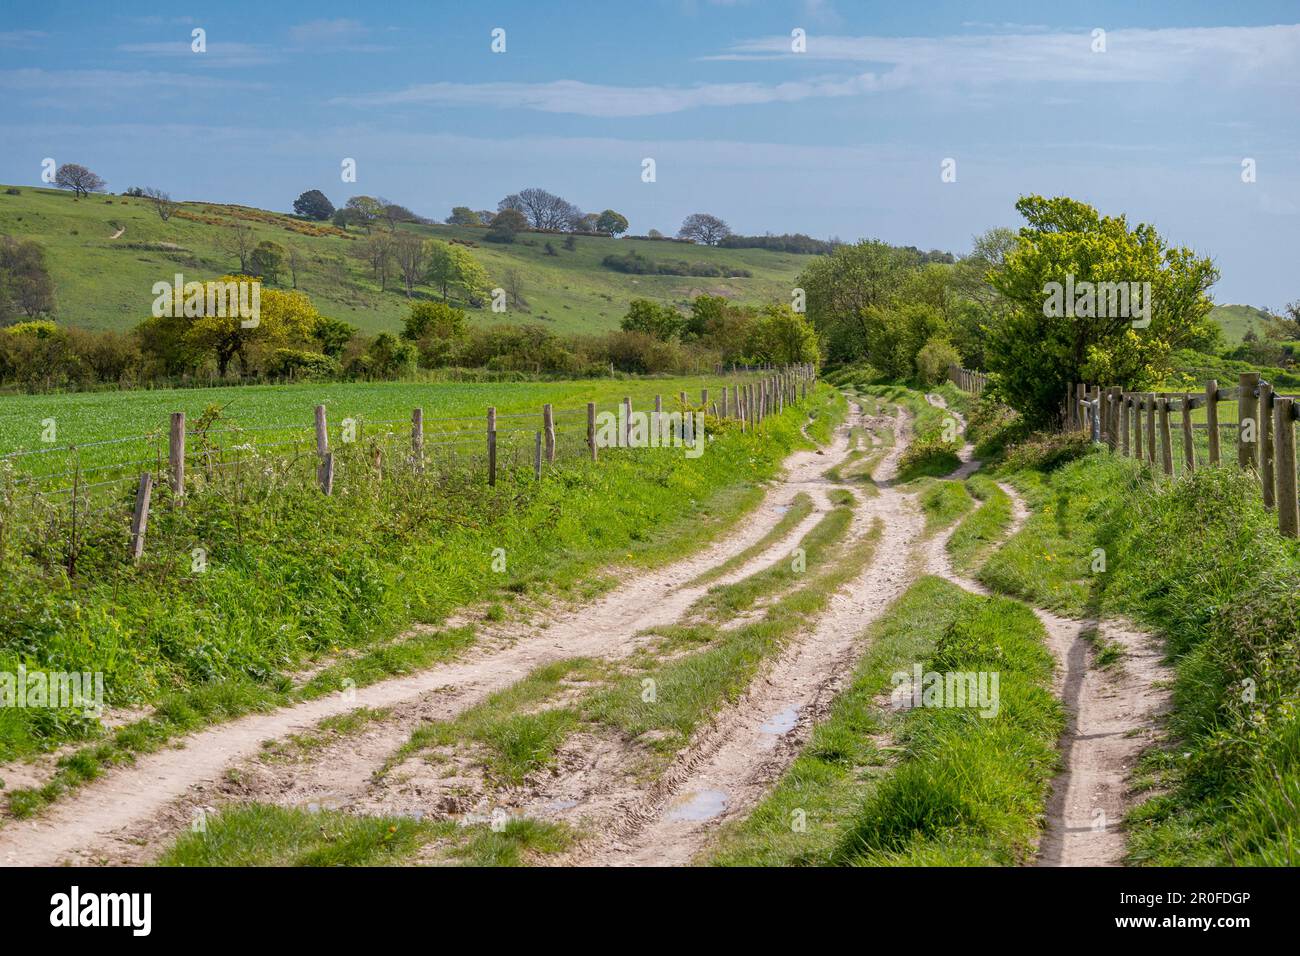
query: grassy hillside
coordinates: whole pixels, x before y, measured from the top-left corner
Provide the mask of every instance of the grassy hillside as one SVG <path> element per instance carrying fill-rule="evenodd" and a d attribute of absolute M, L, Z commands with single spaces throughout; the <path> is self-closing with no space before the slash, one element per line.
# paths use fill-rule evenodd
<path fill-rule="evenodd" d="M 1231 304 L 1229 305 L 1216 305 L 1211 312 L 1211 318 L 1217 322 L 1223 330 L 1225 339 L 1231 344 L 1240 343 L 1247 331 L 1253 328 L 1257 334 L 1262 334 L 1263 327 L 1270 315 L 1266 310 L 1247 305 Z"/>
<path fill-rule="evenodd" d="M 45 246 L 57 290 L 58 321 L 95 329 L 130 329 L 150 313 L 152 284 L 180 272 L 200 280 L 237 268 L 238 260 L 218 247 L 224 227 L 240 222 L 253 226 L 257 238 L 299 247 L 305 261 L 297 286 L 309 294 L 322 313 L 372 332 L 397 329 L 408 305 L 396 276 L 382 293 L 365 263 L 352 255 L 364 234 L 250 208 L 207 203 L 184 203 L 168 222 L 162 222 L 147 200 L 105 194 L 76 200 L 66 191 L 21 187 L 19 196 L 0 193 L 0 234 L 35 238 Z M 445 240 L 454 239 L 475 244 L 473 252 L 497 284 L 509 267 L 521 275 L 525 316 L 513 311 L 498 316 L 485 309 L 473 313 L 477 322 L 516 322 L 523 318 L 545 322 L 559 332 L 600 331 L 616 328 L 632 298 L 643 297 L 680 304 L 704 291 L 749 303 L 788 299 L 794 279 L 811 257 L 760 250 L 716 249 L 672 242 L 580 237 L 573 251 L 563 249 L 563 236 L 522 233 L 515 244 L 503 246 L 483 242 L 483 228 L 409 225 L 400 227 Z M 634 250 L 653 260 L 686 260 L 748 270 L 752 277 L 728 279 L 626 275 L 601 266 L 603 257 Z M 430 287 L 417 287 L 417 294 L 432 295 Z M 545 252 L 548 240 L 557 254 Z"/>

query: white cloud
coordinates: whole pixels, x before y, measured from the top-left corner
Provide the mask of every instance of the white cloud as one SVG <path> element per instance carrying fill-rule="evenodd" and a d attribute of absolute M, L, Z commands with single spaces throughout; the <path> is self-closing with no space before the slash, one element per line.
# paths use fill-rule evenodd
<path fill-rule="evenodd" d="M 1037 82 L 1179 82 L 1196 77 L 1291 85 L 1298 83 L 1294 65 L 1300 60 L 1300 24 L 1276 26 L 1106 30 L 1106 52 L 1094 52 L 1092 31 L 1042 33 L 1026 32 L 936 37 L 837 36 L 809 33 L 806 53 L 792 55 L 786 35 L 738 42 L 726 53 L 706 59 L 737 60 L 781 58 L 884 64 L 905 75 L 909 84 Z"/>
<path fill-rule="evenodd" d="M 445 82 L 417 85 L 394 91 L 336 97 L 331 103 L 357 106 L 426 105 L 530 109 L 550 113 L 567 113 L 598 117 L 634 117 L 667 114 L 703 107 L 730 107 L 778 102 L 792 102 L 813 98 L 856 96 L 889 88 L 895 81 L 869 73 L 784 82 L 774 84 L 752 83 L 701 84 L 687 87 L 661 86 L 621 87 L 567 80 L 538 83 L 501 83 L 469 84 Z"/>

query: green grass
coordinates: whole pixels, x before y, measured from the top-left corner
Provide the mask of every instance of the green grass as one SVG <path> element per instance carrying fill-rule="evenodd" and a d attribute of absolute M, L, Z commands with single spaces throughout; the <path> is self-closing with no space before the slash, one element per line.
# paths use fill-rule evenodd
<path fill-rule="evenodd" d="M 63 323 L 93 328 L 128 330 L 150 315 L 153 283 L 180 273 L 200 281 L 238 268 L 238 260 L 218 249 L 219 236 L 235 221 L 252 225 L 256 241 L 270 240 L 300 248 L 306 259 L 297 286 L 309 294 L 321 312 L 372 332 L 397 330 L 410 305 L 396 278 L 384 292 L 354 253 L 365 234 L 350 229 L 347 235 L 304 236 L 290 230 L 300 222 L 282 214 L 243 210 L 268 221 L 238 218 L 239 208 L 199 202 L 181 204 L 182 213 L 216 221 L 196 221 L 176 216 L 164 224 L 146 201 L 116 196 L 94 196 L 75 201 L 68 192 L 23 186 L 18 196 L 0 194 L 0 234 L 36 238 L 44 247 L 55 284 L 59 318 Z M 428 237 L 472 243 L 472 255 L 485 267 L 493 284 L 502 283 L 508 268 L 520 273 L 524 306 L 501 315 L 474 309 L 472 321 L 484 325 L 539 321 L 560 332 L 598 332 L 616 329 L 633 297 L 683 304 L 704 292 L 755 304 L 788 299 L 795 278 L 813 257 L 752 249 L 725 249 L 670 242 L 580 236 L 573 251 L 563 248 L 564 237 L 525 233 L 511 246 L 485 242 L 483 228 L 405 224 L 400 229 Z M 749 270 L 749 278 L 707 278 L 622 274 L 600 265 L 607 254 L 624 255 L 632 250 L 655 260 L 683 260 Z M 417 285 L 416 294 L 431 296 L 436 290 Z M 109 238 L 120 225 L 127 230 L 118 240 Z M 546 254 L 547 241 L 555 247 L 555 256 Z"/>
<path fill-rule="evenodd" d="M 444 844 L 448 857 L 467 866 L 519 866 L 531 855 L 560 853 L 572 843 L 572 833 L 564 826 L 525 818 L 508 820 L 498 831 L 486 825 L 465 826 L 453 821 L 427 821 L 401 816 L 364 816 L 332 811 L 315 812 L 256 803 L 228 807 L 207 818 L 205 831 L 184 833 L 159 860 L 157 865 L 187 867 L 237 867 L 258 866 L 297 867 L 402 865 L 428 844 Z"/>
<path fill-rule="evenodd" d="M 1174 664 L 1174 706 L 1168 721 L 1172 742 L 1148 752 L 1140 767 L 1144 785 L 1157 792 L 1130 815 L 1130 862 L 1157 865 L 1298 865 L 1296 798 L 1300 788 L 1300 719 L 1295 708 L 1295 688 L 1300 685 L 1300 594 L 1294 585 L 1300 574 L 1300 545 L 1277 535 L 1274 514 L 1262 508 L 1256 477 L 1228 465 L 1157 485 L 1136 462 L 1096 453 L 1044 475 L 1022 471 L 1011 479 L 1027 493 L 1035 512 L 1023 531 L 986 564 L 980 577 L 993 586 L 1010 588 L 1037 602 L 1077 613 L 1126 615 L 1163 636 Z M 1092 573 L 1090 561 L 1097 548 L 1105 552 L 1106 572 Z"/>
<path fill-rule="evenodd" d="M 844 420 L 848 412 L 848 403 L 843 393 L 836 388 L 820 387 L 810 397 L 810 410 L 807 414 L 811 420 L 807 425 L 806 432 L 818 445 L 829 445 L 836 427 Z"/>
<path fill-rule="evenodd" d="M 918 497 L 926 517 L 925 532 L 930 534 L 947 527 L 970 510 L 974 506 L 974 502 L 964 483 L 955 481 L 937 480 L 929 483 L 921 491 Z"/>
<path fill-rule="evenodd" d="M 1049 691 L 1053 663 L 1042 642 L 1042 629 L 1031 611 L 1014 601 L 973 596 L 938 578 L 926 577 L 914 584 L 869 631 L 867 649 L 848 687 L 836 698 L 829 717 L 815 728 L 809 744 L 751 815 L 725 826 L 707 861 L 717 865 L 1007 865 L 1025 862 L 1031 854 L 1056 761 L 1055 742 L 1063 723 L 1060 707 Z M 926 671 L 999 671 L 998 715 L 987 719 L 971 709 L 920 707 L 901 713 L 879 702 L 895 687 L 895 673 L 909 673 L 918 660 Z"/>
<path fill-rule="evenodd" d="M 314 449 L 314 407 L 326 406 L 331 447 L 339 447 L 344 419 L 358 422 L 357 442 L 392 435 L 404 442 L 409 438 L 412 409 L 423 408 L 428 458 L 446 454 L 432 446 L 447 433 L 486 445 L 486 409 L 496 407 L 501 459 L 510 462 L 519 451 L 531 462 L 533 435 L 542 428 L 542 408 L 549 402 L 556 409 L 562 454 L 585 440 L 586 403 L 596 401 L 599 411 L 610 410 L 630 396 L 634 411 L 652 408 L 655 395 L 663 395 L 666 409 L 674 410 L 679 391 L 696 403 L 704 386 L 714 393 L 724 384 L 749 380 L 724 376 L 716 378 L 682 377 L 546 382 L 428 382 L 319 383 L 0 396 L 0 456 L 21 450 L 40 450 L 42 454 L 14 462 L 19 475 L 66 471 L 74 465 L 66 447 L 76 444 L 83 469 L 113 462 L 145 460 L 131 474 L 166 461 L 169 414 L 183 411 L 191 428 L 209 406 L 221 406 L 221 416 L 211 433 L 212 444 L 224 447 L 251 443 L 259 445 L 295 441 L 304 449 Z M 55 420 L 55 443 L 41 442 L 47 419 Z M 834 400 L 834 391 L 821 388 L 819 402 Z M 271 453 L 292 454 L 287 445 Z"/>
<path fill-rule="evenodd" d="M 972 475 L 965 485 L 980 502 L 975 511 L 963 519 L 947 542 L 947 549 L 952 558 L 955 570 L 969 574 L 982 564 L 1011 523 L 1012 504 L 1010 497 L 989 478 L 979 475 Z"/>
<path fill-rule="evenodd" d="M 463 744 L 477 745 L 484 755 L 483 765 L 489 785 L 519 785 L 528 773 L 546 766 L 578 720 L 577 712 L 571 707 L 534 710 L 567 688 L 579 687 L 601 678 L 606 670 L 599 662 L 577 658 L 544 665 L 509 687 L 490 695 L 483 701 L 451 720 L 431 723 L 418 728 L 404 745 L 392 754 L 379 773 L 383 775 L 412 755 L 434 748 Z"/>

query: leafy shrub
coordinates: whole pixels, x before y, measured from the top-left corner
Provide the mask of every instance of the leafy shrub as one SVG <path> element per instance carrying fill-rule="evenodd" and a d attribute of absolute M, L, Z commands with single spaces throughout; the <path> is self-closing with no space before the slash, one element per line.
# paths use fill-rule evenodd
<path fill-rule="evenodd" d="M 943 440 L 942 437 L 932 436 L 913 441 L 900 458 L 899 471 L 899 478 L 904 481 L 921 476 L 932 476 L 936 477 L 948 474 L 955 470 L 960 464 L 957 444 Z"/>
<path fill-rule="evenodd" d="M 1051 471 L 1066 463 L 1085 456 L 1091 452 L 1093 446 L 1090 438 L 1081 432 L 1063 433 L 1033 433 L 1025 440 L 1011 447 L 1006 453 L 1006 464 L 1013 469 L 1031 469 L 1041 471 Z"/>

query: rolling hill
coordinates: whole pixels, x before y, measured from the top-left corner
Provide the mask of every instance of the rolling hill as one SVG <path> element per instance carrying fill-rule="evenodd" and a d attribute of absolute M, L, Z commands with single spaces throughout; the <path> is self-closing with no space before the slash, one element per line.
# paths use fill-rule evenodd
<path fill-rule="evenodd" d="M 250 224 L 257 238 L 297 247 L 304 255 L 296 286 L 309 294 L 322 313 L 372 332 L 398 329 L 408 301 L 395 278 L 383 292 L 365 262 L 352 255 L 364 234 L 249 207 L 198 202 L 182 203 L 169 221 L 162 221 L 148 200 L 115 195 L 94 195 L 78 200 L 61 190 L 0 186 L 0 234 L 41 241 L 56 285 L 57 319 L 64 324 L 96 329 L 130 329 L 149 314 L 153 284 L 179 273 L 200 281 L 235 269 L 239 260 L 219 247 L 224 228 L 237 222 Z M 557 332 L 597 332 L 616 328 L 632 298 L 641 297 L 680 305 L 702 292 L 724 295 L 746 304 L 788 299 L 794 279 L 812 257 L 753 249 L 720 249 L 674 242 L 579 236 L 574 250 L 564 249 L 563 236 L 523 232 L 511 246 L 486 243 L 482 227 L 404 224 L 398 227 L 441 239 L 468 242 L 495 284 L 513 267 L 522 279 L 523 309 L 497 315 L 484 308 L 471 313 L 481 323 L 531 321 L 549 323 Z M 747 278 L 715 278 L 626 274 L 601 266 L 605 256 L 633 251 L 652 259 L 714 264 L 751 273 Z M 433 296 L 430 287 L 417 287 L 416 295 Z M 286 274 L 279 284 L 292 285 Z"/>
<path fill-rule="evenodd" d="M 1253 329 L 1258 334 L 1262 334 L 1263 327 L 1271 315 L 1268 311 L 1247 305 L 1229 304 L 1225 305 L 1215 305 L 1209 316 L 1221 326 L 1226 341 L 1234 345 L 1240 343 L 1248 330 Z"/>

